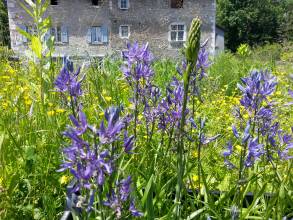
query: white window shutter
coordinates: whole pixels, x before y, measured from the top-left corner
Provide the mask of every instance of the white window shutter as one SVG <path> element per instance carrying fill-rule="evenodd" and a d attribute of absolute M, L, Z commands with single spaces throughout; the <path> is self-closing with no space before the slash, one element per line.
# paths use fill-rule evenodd
<path fill-rule="evenodd" d="M 107 25 L 106 27 L 105 25 L 101 27 L 102 37 L 102 42 L 104 43 L 108 43 L 108 30 Z"/>
<path fill-rule="evenodd" d="M 87 32 L 87 37 L 86 35 L 87 41 L 87 43 L 92 43 L 92 36 L 91 38 L 92 32 L 92 28 L 89 28 Z"/>
<path fill-rule="evenodd" d="M 68 43 L 69 42 L 68 29 L 66 26 L 61 26 L 61 39 L 62 43 Z"/>

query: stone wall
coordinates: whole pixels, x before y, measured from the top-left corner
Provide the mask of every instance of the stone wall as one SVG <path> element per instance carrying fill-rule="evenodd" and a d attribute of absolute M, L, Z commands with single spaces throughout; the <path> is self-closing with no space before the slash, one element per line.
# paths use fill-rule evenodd
<path fill-rule="evenodd" d="M 90 0 L 59 0 L 58 6 L 50 6 L 47 12 L 52 18 L 53 26 L 60 25 L 64 25 L 68 28 L 69 38 L 69 43 L 61 44 L 56 45 L 56 55 L 62 55 L 67 54 L 81 56 L 102 56 L 108 54 L 119 54 L 126 46 L 127 41 L 149 42 L 151 49 L 156 56 L 176 57 L 179 53 L 178 47 L 174 49 L 169 42 L 169 28 L 171 23 L 176 22 L 184 23 L 188 31 L 190 22 L 194 17 L 198 16 L 203 20 L 202 31 L 202 41 L 209 38 L 209 48 L 213 54 L 215 46 L 215 17 L 216 9 L 215 0 L 184 0 L 183 8 L 175 9 L 171 8 L 168 0 L 129 0 L 129 10 L 122 10 L 118 8 L 118 0 L 103 0 L 99 6 L 93 6 Z M 8 8 L 12 49 L 22 54 L 26 46 L 20 42 L 21 37 L 16 30 L 16 26 L 23 24 L 29 24 L 33 22 L 20 6 L 19 1 L 24 2 L 24 0 L 8 0 Z M 108 26 L 109 34 L 109 43 L 100 45 L 92 45 L 87 42 L 86 37 L 88 28 L 92 26 L 99 26 L 104 25 Z M 129 39 L 121 39 L 119 36 L 119 25 L 130 25 L 130 35 Z"/>

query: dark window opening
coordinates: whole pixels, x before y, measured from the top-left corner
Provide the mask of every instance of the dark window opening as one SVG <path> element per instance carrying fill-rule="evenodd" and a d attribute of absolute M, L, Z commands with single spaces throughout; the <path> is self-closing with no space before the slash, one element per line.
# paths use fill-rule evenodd
<path fill-rule="evenodd" d="M 58 0 L 51 0 L 51 5 L 58 5 Z"/>
<path fill-rule="evenodd" d="M 92 5 L 96 5 L 95 6 L 99 5 L 99 0 L 92 0 Z"/>
<path fill-rule="evenodd" d="M 182 8 L 183 6 L 183 0 L 171 0 L 171 8 Z"/>

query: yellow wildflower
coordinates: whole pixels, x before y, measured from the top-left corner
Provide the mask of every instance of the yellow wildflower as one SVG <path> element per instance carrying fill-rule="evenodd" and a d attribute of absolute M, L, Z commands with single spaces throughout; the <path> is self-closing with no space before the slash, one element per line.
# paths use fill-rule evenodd
<path fill-rule="evenodd" d="M 110 102 L 112 99 L 112 97 L 107 96 L 105 97 L 104 97 L 107 102 Z"/>
<path fill-rule="evenodd" d="M 199 178 L 198 175 L 193 175 L 192 178 L 193 182 L 198 182 Z"/>
<path fill-rule="evenodd" d="M 138 114 L 138 120 L 141 120 L 143 117 L 144 116 L 140 114 L 139 116 Z"/>
<path fill-rule="evenodd" d="M 55 111 L 53 109 L 52 111 L 48 111 L 47 114 L 49 117 L 54 115 L 55 113 Z"/>
<path fill-rule="evenodd" d="M 132 103 L 131 102 L 128 106 L 129 109 L 134 109 L 135 107 L 136 106 Z"/>
<path fill-rule="evenodd" d="M 146 139 L 149 137 L 146 135 L 142 136 Z"/>
<path fill-rule="evenodd" d="M 53 103 L 49 102 L 48 105 L 50 107 L 54 106 L 53 105 Z"/>
<path fill-rule="evenodd" d="M 102 112 L 98 114 L 100 115 L 98 116 L 103 117 L 104 116 L 104 112 Z"/>
<path fill-rule="evenodd" d="M 195 158 L 199 157 L 198 156 L 198 152 L 196 150 L 192 152 L 192 156 Z"/>
<path fill-rule="evenodd" d="M 241 152 L 242 148 L 240 145 L 236 145 L 235 147 L 236 151 Z"/>
<path fill-rule="evenodd" d="M 65 112 L 65 109 L 56 109 L 56 111 L 55 109 L 56 113 L 61 113 Z"/>
<path fill-rule="evenodd" d="M 63 175 L 59 180 L 59 181 L 61 185 L 65 185 L 70 181 L 70 177 L 66 175 Z"/>
<path fill-rule="evenodd" d="M 28 106 L 32 104 L 32 100 L 28 99 L 25 99 L 25 105 L 29 105 Z"/>
<path fill-rule="evenodd" d="M 279 96 L 280 94 L 281 96 L 281 91 L 277 91 L 275 94 Z"/>

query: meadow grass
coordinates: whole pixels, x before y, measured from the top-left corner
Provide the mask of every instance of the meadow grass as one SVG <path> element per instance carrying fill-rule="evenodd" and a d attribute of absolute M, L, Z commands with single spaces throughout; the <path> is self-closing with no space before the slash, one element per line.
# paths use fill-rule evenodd
<path fill-rule="evenodd" d="M 59 173 L 55 171 L 59 169 L 63 157 L 61 149 L 67 142 L 61 135 L 68 123 L 68 117 L 71 111 L 66 104 L 68 97 L 64 97 L 59 93 L 55 92 L 53 80 L 60 71 L 60 66 L 56 65 L 47 72 L 49 78 L 46 82 L 44 100 L 40 95 L 40 82 L 37 76 L 40 66 L 31 62 L 19 62 L 9 61 L 7 56 L 3 54 L 0 61 L 0 105 L 2 110 L 0 114 L 0 219 L 60 219 L 64 211 L 66 186 L 71 178 L 69 173 Z M 233 137 L 231 126 L 235 122 L 232 114 L 234 106 L 239 104 L 240 94 L 236 87 L 240 80 L 251 70 L 257 68 L 269 68 L 278 78 L 279 83 L 273 99 L 284 106 L 278 110 L 277 115 L 285 130 L 289 133 L 293 123 L 292 108 L 284 105 L 289 102 L 288 89 L 293 88 L 291 77 L 292 69 L 289 63 L 292 58 L 287 50 L 282 51 L 282 46 L 276 45 L 254 49 L 250 55 L 244 57 L 227 52 L 211 60 L 212 64 L 208 71 L 208 77 L 204 79 L 200 88 L 203 94 L 202 100 L 196 100 L 197 105 L 196 116 L 207 117 L 206 127 L 207 135 L 221 134 L 220 138 L 203 148 L 201 158 L 204 178 L 200 182 L 206 187 L 201 193 L 203 200 L 198 198 L 196 193 L 198 181 L 197 170 L 198 165 L 196 148 L 190 147 L 189 175 L 183 178 L 185 182 L 195 194 L 184 194 L 184 204 L 182 216 L 198 219 L 206 219 L 209 215 L 214 219 L 223 219 L 230 215 L 230 209 L 232 202 L 229 198 L 235 191 L 234 187 L 237 173 L 228 171 L 224 165 L 224 160 L 221 154 L 227 141 Z M 130 161 L 127 167 L 128 173 L 132 173 L 137 190 L 136 195 L 144 212 L 151 210 L 156 218 L 169 219 L 170 210 L 173 206 L 174 190 L 176 183 L 176 162 L 174 152 L 161 146 L 159 133 L 155 134 L 150 143 L 146 142 L 145 127 L 141 124 L 137 124 L 139 153 L 125 158 Z M 94 124 L 98 124 L 104 117 L 103 112 L 109 106 L 123 106 L 127 109 L 130 105 L 131 90 L 127 85 L 120 68 L 123 61 L 114 61 L 106 59 L 102 68 L 92 65 L 82 70 L 87 74 L 83 86 L 84 94 L 82 98 L 84 109 L 89 121 Z M 245 190 L 255 193 L 257 201 L 253 201 L 251 205 L 243 209 L 243 216 L 266 216 L 276 220 L 285 215 L 292 216 L 292 205 L 288 199 L 292 193 L 292 161 L 280 163 L 276 170 L 266 167 L 267 172 L 264 179 L 255 181 L 251 175 L 252 180 Z M 166 87 L 171 81 L 174 75 L 178 76 L 175 65 L 180 65 L 179 61 L 173 60 L 158 60 L 152 65 L 155 73 L 154 82 L 164 93 Z M 219 190 L 229 192 L 219 198 L 209 195 L 207 190 Z M 264 196 L 264 191 L 279 194 L 268 203 Z M 275 170 L 280 175 L 281 186 L 275 180 Z M 151 193 L 151 208 L 148 200 Z M 145 218 L 151 219 L 147 214 Z"/>

